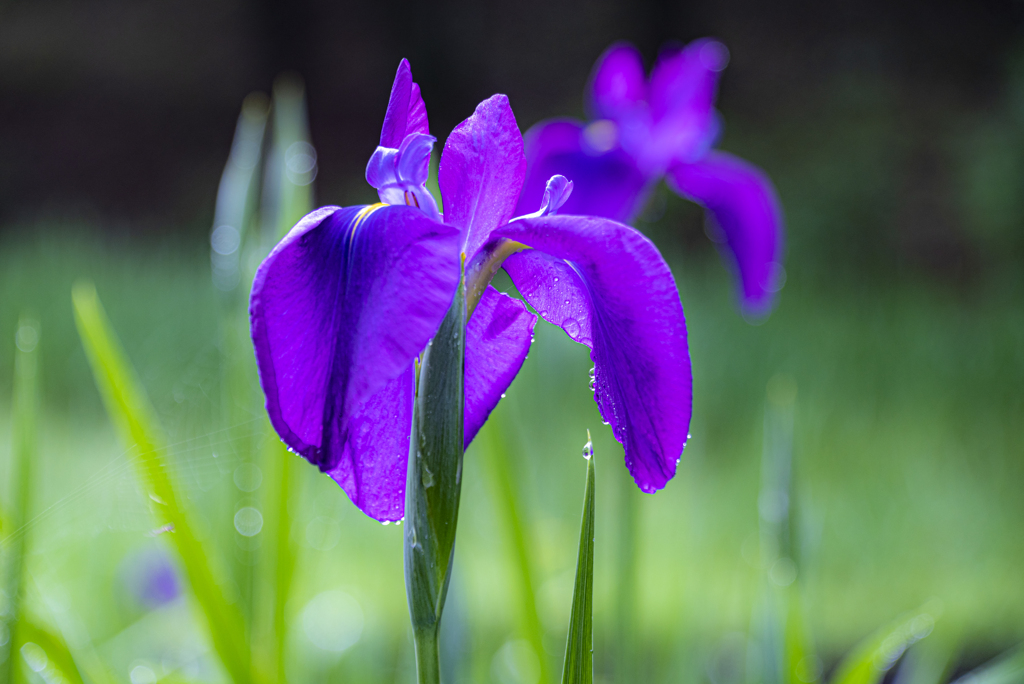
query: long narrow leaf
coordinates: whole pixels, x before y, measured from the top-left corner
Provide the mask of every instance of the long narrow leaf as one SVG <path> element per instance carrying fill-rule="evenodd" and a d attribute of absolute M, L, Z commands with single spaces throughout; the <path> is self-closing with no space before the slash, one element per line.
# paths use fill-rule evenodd
<path fill-rule="evenodd" d="M 1018 647 L 1012 651 L 958 678 L 953 684 L 1019 684 L 1024 683 L 1024 647 Z"/>
<path fill-rule="evenodd" d="M 24 627 L 20 619 L 21 601 L 24 591 L 24 557 L 26 546 L 26 535 L 22 529 L 28 519 L 33 483 L 33 465 L 37 459 L 36 436 L 39 326 L 38 322 L 22 319 L 17 330 L 13 401 L 11 499 L 9 528 L 0 547 L 3 552 L 3 589 L 9 602 L 6 612 L 6 622 L 0 622 L 0 648 L 0 682 L 6 684 L 14 680 L 16 653 L 24 639 Z"/>
<path fill-rule="evenodd" d="M 514 556 L 520 595 L 518 603 L 521 608 L 524 635 L 536 653 L 540 664 L 538 684 L 548 684 L 551 676 L 548 660 L 543 645 L 543 630 L 537 610 L 533 580 L 534 565 L 526 539 L 523 522 L 516 504 L 518 484 L 514 471 L 509 465 L 507 438 L 502 429 L 501 411 L 492 414 L 484 429 L 486 437 L 487 453 L 486 464 L 490 466 L 489 471 L 492 495 L 503 521 L 509 547 Z"/>
<path fill-rule="evenodd" d="M 586 485 L 576 575 L 562 680 L 562 684 L 593 684 L 593 623 L 592 618 L 594 551 L 594 505 L 595 469 L 591 438 L 588 430 L 588 440 L 583 452 L 587 460 Z"/>
<path fill-rule="evenodd" d="M 880 630 L 866 639 L 851 651 L 838 666 L 831 684 L 877 684 L 908 647 L 931 632 L 935 618 L 929 609 L 925 608 L 899 619 L 891 625 Z"/>
<path fill-rule="evenodd" d="M 152 508 L 158 525 L 172 525 L 173 532 L 166 537 L 175 545 L 187 574 L 202 618 L 206 622 L 212 643 L 230 677 L 239 684 L 253 680 L 243 621 L 237 608 L 227 602 L 210 566 L 174 484 L 154 411 L 103 310 L 92 283 L 78 283 L 72 292 L 76 321 L 94 376 L 110 417 L 125 445 L 133 451 L 140 480 L 155 504 Z"/>
<path fill-rule="evenodd" d="M 21 659 L 31 671 L 38 673 L 45 682 L 66 681 L 72 684 L 84 684 L 84 680 L 64 639 L 54 632 L 36 622 L 27 619 L 20 622 L 19 629 L 21 643 L 19 647 Z"/>

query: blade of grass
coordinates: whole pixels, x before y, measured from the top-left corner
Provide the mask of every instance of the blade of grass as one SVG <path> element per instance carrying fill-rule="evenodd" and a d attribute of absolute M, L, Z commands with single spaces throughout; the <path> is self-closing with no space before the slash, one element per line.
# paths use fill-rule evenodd
<path fill-rule="evenodd" d="M 1024 683 L 1024 647 L 1018 647 L 1010 652 L 958 678 L 953 684 L 1019 684 Z"/>
<path fill-rule="evenodd" d="M 263 93 L 252 93 L 244 100 L 235 131 L 230 153 L 219 183 L 211 241 L 211 264 L 213 281 L 218 290 L 225 294 L 225 304 L 233 304 L 240 299 L 239 294 L 246 296 L 251 275 L 241 259 L 256 209 L 259 188 L 257 181 L 260 174 L 266 125 L 269 115 L 269 100 Z"/>
<path fill-rule="evenodd" d="M 64 639 L 55 632 L 34 621 L 26 619 L 19 624 L 19 635 L 21 639 L 20 654 L 23 661 L 30 670 L 39 674 L 45 682 L 66 681 L 72 684 L 86 684 Z"/>
<path fill-rule="evenodd" d="M 173 525 L 173 532 L 167 536 L 179 553 L 195 598 L 201 620 L 206 623 L 211 641 L 226 671 L 237 684 L 254 680 L 242 617 L 236 606 L 228 603 L 215 577 L 174 484 L 154 411 L 103 310 L 93 284 L 77 283 L 73 290 L 73 302 L 77 327 L 109 416 L 126 447 L 134 449 L 139 479 L 155 504 L 152 509 L 159 525 Z"/>
<path fill-rule="evenodd" d="M 522 628 L 524 635 L 536 653 L 540 666 L 538 684 L 546 684 L 551 681 L 549 662 L 543 646 L 543 630 L 537 610 L 536 599 L 533 583 L 533 560 L 530 554 L 523 523 L 516 504 L 518 485 L 513 469 L 509 467 L 508 441 L 503 429 L 501 411 L 496 411 L 491 416 L 484 428 L 488 458 L 483 459 L 488 467 L 492 496 L 499 511 L 509 548 L 514 558 L 519 586 Z"/>
<path fill-rule="evenodd" d="M 33 480 L 33 466 L 37 457 L 36 439 L 39 325 L 36 321 L 20 319 L 15 338 L 16 347 L 12 413 L 11 506 L 7 532 L 0 547 L 3 551 L 3 588 L 8 603 L 5 622 L 0 623 L 0 636 L 6 636 L 0 649 L 0 682 L 6 683 L 14 681 L 16 654 L 24 640 L 25 623 L 19 617 L 24 589 L 24 559 L 27 535 L 21 529 L 29 518 Z"/>
<path fill-rule="evenodd" d="M 595 470 L 592 443 L 588 429 L 588 440 L 584 448 L 584 455 L 587 460 L 586 486 L 574 590 L 563 672 L 562 684 L 593 684 L 593 634 L 592 605 L 593 599 Z"/>
<path fill-rule="evenodd" d="M 832 679 L 832 684 L 877 684 L 909 646 L 928 635 L 934 626 L 935 610 L 927 606 L 901 618 L 867 638 L 851 651 L 839 664 Z"/>

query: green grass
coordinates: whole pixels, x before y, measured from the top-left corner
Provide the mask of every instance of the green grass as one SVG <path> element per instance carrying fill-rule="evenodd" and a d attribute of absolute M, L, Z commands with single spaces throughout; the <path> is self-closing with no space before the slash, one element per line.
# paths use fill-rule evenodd
<path fill-rule="evenodd" d="M 705 252 L 683 259 L 668 252 L 679 281 L 689 327 L 695 386 L 693 435 L 675 480 L 657 496 L 639 496 L 637 655 L 651 681 L 706 681 L 710 667 L 749 626 L 763 573 L 757 559 L 758 497 L 765 386 L 780 371 L 797 381 L 794 465 L 806 564 L 802 567 L 807 626 L 828 669 L 856 643 L 907 611 L 938 598 L 944 609 L 935 631 L 953 633 L 971 653 L 992 655 L 1024 638 L 1024 534 L 1024 393 L 1024 289 L 1017 280 L 996 277 L 955 291 L 912 277 L 883 284 L 821 286 L 804 280 L 795 264 L 776 313 L 762 326 L 748 326 L 734 311 L 726 272 Z M 232 445 L 244 437 L 263 445 L 265 420 L 258 407 L 222 433 L 219 358 L 223 334 L 205 246 L 99 240 L 80 230 L 29 227 L 0 241 L 0 478 L 8 477 L 13 337 L 19 311 L 29 310 L 42 324 L 39 454 L 27 567 L 74 649 L 93 648 L 119 682 L 138 664 L 185 663 L 184 674 L 197 679 L 214 679 L 207 642 L 191 636 L 195 618 L 180 602 L 149 612 L 132 598 L 123 583 L 134 553 L 162 547 L 128 455 L 108 423 L 74 327 L 70 296 L 73 281 L 91 278 L 173 448 L 174 484 L 196 510 L 195 529 L 225 558 L 249 557 L 231 523 L 234 507 L 246 497 L 231 482 L 240 458 Z M 616 524 L 625 475 L 621 452 L 588 395 L 588 353 L 542 323 L 528 361 L 498 409 L 518 482 L 520 523 L 531 546 L 538 613 L 551 672 L 561 664 L 571 602 L 578 536 L 581 435 L 589 428 L 602 464 L 595 526 L 595 681 L 605 681 L 615 605 Z M 290 680 L 410 681 L 413 673 L 402 567 L 402 527 L 382 526 L 360 514 L 331 481 L 301 464 L 291 535 L 298 542 L 294 581 L 285 613 Z M 506 586 L 519 580 L 493 501 L 481 443 L 466 454 L 460 533 L 442 643 L 460 681 L 511 682 L 522 616 Z M 354 598 L 363 613 L 360 640 L 340 657 L 318 648 L 306 635 L 307 605 L 327 590 Z M 223 588 L 230 601 L 239 584 Z"/>

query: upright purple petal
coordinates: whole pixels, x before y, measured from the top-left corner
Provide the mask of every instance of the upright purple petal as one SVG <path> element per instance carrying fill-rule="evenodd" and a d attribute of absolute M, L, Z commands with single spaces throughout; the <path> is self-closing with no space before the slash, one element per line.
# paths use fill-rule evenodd
<path fill-rule="evenodd" d="M 687 439 L 692 399 L 692 382 L 684 316 L 673 277 L 654 245 L 636 230 L 610 220 L 588 217 L 557 215 L 534 219 L 516 220 L 496 233 L 534 248 L 511 255 L 503 264 L 518 289 L 544 319 L 562 327 L 571 338 L 590 347 L 595 367 L 595 397 L 604 419 L 611 424 L 615 438 L 624 445 L 626 464 L 640 488 L 647 493 L 662 488 L 673 475 Z"/>
<path fill-rule="evenodd" d="M 658 158 L 655 163 L 664 171 L 671 160 L 689 162 L 698 160 L 709 150 L 719 135 L 721 126 L 714 108 L 719 72 L 727 65 L 728 53 L 724 45 L 712 39 L 704 39 L 691 42 L 683 50 L 663 56 L 652 71 L 649 96 L 653 125 L 649 147 L 644 153 L 645 157 Z"/>
<path fill-rule="evenodd" d="M 430 220 L 418 210 L 407 206 L 321 208 L 301 220 L 258 268 L 249 304 L 252 332 L 260 378 L 272 424 L 286 444 L 326 472 L 337 472 L 351 499 L 371 516 L 391 515 L 387 495 L 394 483 L 379 479 L 379 466 L 358 458 L 361 430 L 369 430 L 382 444 L 393 445 L 408 437 L 408 423 L 381 413 L 387 401 L 374 401 L 382 391 L 405 397 L 405 389 L 391 385 L 410 368 L 413 359 L 433 336 L 454 295 L 459 280 L 458 235 L 454 229 Z M 410 406 L 395 406 L 394 413 L 411 410 Z M 402 434 L 384 434 L 395 429 L 405 430 Z M 351 462 L 350 467 L 339 463 L 344 458 Z"/>
<path fill-rule="evenodd" d="M 587 139 L 587 127 L 573 120 L 553 120 L 535 125 L 526 133 L 525 142 L 528 170 L 515 214 L 524 215 L 536 211 L 541 205 L 546 184 L 550 177 L 557 174 L 564 176 L 573 183 L 573 192 L 559 211 L 563 214 L 600 216 L 623 222 L 632 219 L 642 206 L 650 183 L 627 154 L 613 145 L 610 150 L 599 151 Z"/>
<path fill-rule="evenodd" d="M 668 183 L 673 190 L 705 206 L 711 213 L 722 234 L 722 239 L 735 274 L 743 308 L 749 315 L 764 316 L 772 309 L 775 294 L 782 283 L 783 220 L 781 206 L 772 183 L 760 169 L 730 154 L 714 151 L 698 163 L 676 165 L 669 170 Z"/>
<path fill-rule="evenodd" d="M 492 231 L 505 223 L 513 216 L 526 171 L 522 137 L 506 95 L 495 95 L 479 104 L 473 115 L 458 125 L 446 141 L 439 166 L 439 182 L 443 203 L 445 222 L 463 231 L 463 249 L 469 260 L 487 242 Z"/>
<path fill-rule="evenodd" d="M 419 86 L 413 82 L 409 62 L 404 58 L 399 65 L 393 85 L 380 137 L 380 147 L 398 148 L 407 134 L 414 133 L 429 133 L 426 109 L 420 94 Z"/>
<path fill-rule="evenodd" d="M 647 85 L 641 57 L 636 47 L 626 43 L 616 43 L 606 50 L 596 63 L 588 89 L 588 106 L 595 118 L 616 119 L 631 109 L 642 104 L 647 98 Z"/>
<path fill-rule="evenodd" d="M 465 361 L 465 396 L 464 443 L 467 448 L 521 368 L 531 345 L 536 318 L 521 301 L 499 292 L 489 285 L 485 290 L 467 325 Z"/>

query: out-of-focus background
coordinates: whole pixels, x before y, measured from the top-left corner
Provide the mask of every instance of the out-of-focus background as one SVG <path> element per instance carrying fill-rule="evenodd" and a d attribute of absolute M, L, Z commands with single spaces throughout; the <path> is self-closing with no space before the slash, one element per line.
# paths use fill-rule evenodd
<path fill-rule="evenodd" d="M 613 40 L 630 40 L 652 64 L 661 46 L 712 34 L 732 52 L 718 98 L 726 129 L 720 146 L 760 165 L 776 182 L 787 219 L 786 283 L 773 316 L 758 326 L 743 321 L 699 209 L 660 188 L 637 226 L 655 241 L 676 273 L 689 327 L 695 390 L 693 432 L 675 481 L 654 497 L 629 490 L 621 453 L 589 397 L 587 352 L 542 322 L 528 362 L 498 410 L 530 547 L 546 653 L 524 653 L 511 555 L 480 444 L 470 447 L 444 649 L 452 676 L 460 681 L 536 684 L 537 658 L 560 664 L 575 565 L 586 428 L 593 432 L 598 462 L 597 671 L 602 681 L 625 681 L 609 662 L 626 619 L 637 681 L 734 683 L 757 676 L 750 654 L 764 583 L 799 587 L 823 677 L 858 640 L 907 611 L 926 604 L 937 623 L 929 641 L 960 672 L 1024 640 L 1024 5 L 1019 2 L 670 3 L 648 2 L 147 2 L 42 0 L 0 2 L 0 482 L 6 482 L 15 329 L 20 314 L 40 320 L 42 431 L 27 562 L 41 602 L 77 643 L 90 643 L 117 681 L 139 683 L 182 668 L 199 680 L 217 675 L 196 665 L 208 648 L 175 584 L 182 581 L 160 534 L 155 535 L 127 453 L 107 422 L 73 323 L 70 294 L 74 281 L 92 279 L 174 445 L 178 481 L 194 502 L 235 594 L 259 535 L 245 536 L 234 514 L 255 501 L 260 485 L 238 445 L 263 436 L 259 405 L 224 412 L 224 302 L 211 277 L 210 242 L 217 192 L 243 99 L 288 72 L 304 80 L 317 205 L 375 202 L 361 175 L 374 148 L 397 61 L 409 57 L 439 141 L 487 95 L 506 92 L 523 130 L 547 116 L 583 116 L 582 94 L 592 63 Z M 295 681 L 412 681 L 401 558 L 401 531 L 363 517 L 331 482 L 303 467 L 304 488 L 290 533 L 300 550 L 287 616 Z M 765 560 L 764 529 L 779 522 L 762 457 L 781 449 L 792 457 L 793 484 L 787 498 L 798 562 L 780 568 Z M 166 601 L 140 587 L 165 571 Z"/>

